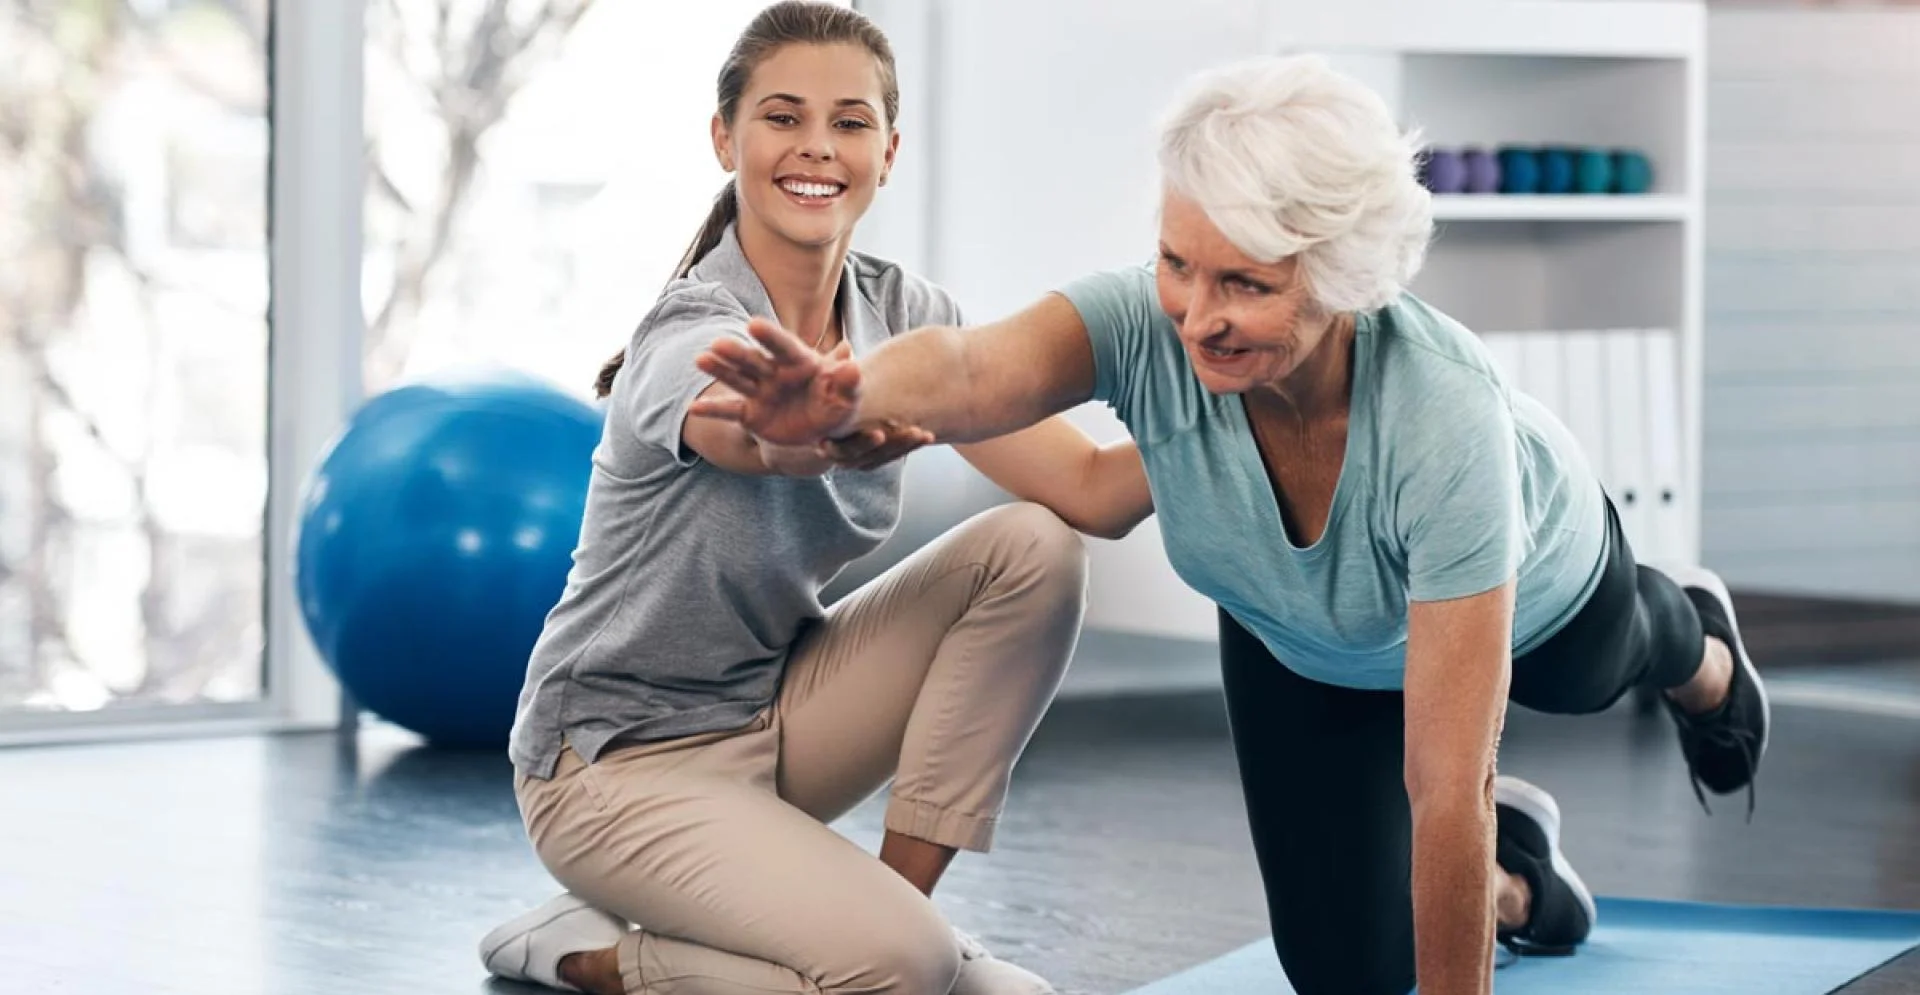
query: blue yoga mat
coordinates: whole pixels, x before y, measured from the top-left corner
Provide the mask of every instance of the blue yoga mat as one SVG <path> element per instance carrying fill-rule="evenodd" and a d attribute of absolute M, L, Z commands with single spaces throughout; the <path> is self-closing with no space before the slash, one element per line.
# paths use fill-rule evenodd
<path fill-rule="evenodd" d="M 1598 901 L 1599 923 L 1588 943 L 1574 956 L 1562 958 L 1520 958 L 1495 971 L 1495 990 L 1501 995 L 1541 995 L 1576 992 L 1586 995 L 1641 995 L 1670 992 L 1697 995 L 1825 995 L 1920 944 L 1920 913 L 1733 906 L 1602 898 Z M 1291 992 L 1269 942 L 1264 940 L 1136 991 L 1132 995 L 1286 995 Z"/>

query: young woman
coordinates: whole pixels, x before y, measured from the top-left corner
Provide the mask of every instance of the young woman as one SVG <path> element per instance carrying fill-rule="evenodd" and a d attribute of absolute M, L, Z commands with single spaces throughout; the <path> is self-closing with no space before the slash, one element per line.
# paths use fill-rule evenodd
<path fill-rule="evenodd" d="M 851 432 L 836 460 L 755 440 L 735 425 L 686 417 L 692 404 L 726 389 L 694 370 L 694 358 L 716 334 L 742 335 L 750 318 L 776 319 L 817 351 L 858 358 L 908 327 L 960 320 L 947 294 L 896 266 L 849 250 L 855 226 L 886 179 L 897 149 L 895 71 L 886 38 L 861 15 L 828 3 L 779 3 L 747 27 L 721 71 L 711 141 L 731 180 L 672 283 L 598 382 L 609 403 L 574 570 L 534 652 L 512 740 L 517 795 L 534 848 L 568 893 L 496 929 L 481 942 L 482 961 L 496 975 L 598 993 L 790 992 L 1021 995 L 1053 989 L 950 929 L 928 897 L 958 849 L 988 850 L 1014 765 L 1062 678 L 1085 607 L 1085 555 L 1077 532 L 1122 535 L 1151 511 L 1136 448 L 1099 448 L 1064 420 L 963 451 L 973 464 L 1021 501 L 963 523 L 829 609 L 818 593 L 840 569 L 884 540 L 900 517 L 900 454 L 926 440 L 913 429 Z M 878 860 L 826 825 L 892 781 Z"/>
<path fill-rule="evenodd" d="M 1252 61 L 1205 75 L 1164 123 L 1158 144 L 1164 195 L 1155 265 L 1086 277 L 1006 321 L 968 331 L 926 328 L 851 360 L 808 354 L 772 321 L 750 328 L 760 346 L 720 340 L 697 361 L 743 395 L 702 401 L 694 413 L 744 425 L 762 439 L 807 445 L 864 419 L 889 418 L 959 442 L 1013 431 L 1092 398 L 1110 404 L 1140 442 L 1169 559 L 1185 581 L 1219 604 L 1225 694 L 1279 959 L 1301 995 L 1447 995 L 1488 992 L 1495 937 L 1527 952 L 1572 952 L 1593 926 L 1594 902 L 1559 850 L 1558 807 L 1544 790 L 1494 774 L 1496 746 L 1508 701 L 1555 714 L 1598 712 L 1638 685 L 1662 691 L 1696 785 L 1721 794 L 1750 787 L 1768 738 L 1767 695 L 1740 641 L 1725 585 L 1704 569 L 1663 572 L 1637 564 L 1599 481 L 1569 432 L 1534 400 L 1510 391 L 1471 331 L 1406 292 L 1431 237 L 1431 200 L 1415 179 L 1415 152 L 1375 94 L 1311 57 Z"/>

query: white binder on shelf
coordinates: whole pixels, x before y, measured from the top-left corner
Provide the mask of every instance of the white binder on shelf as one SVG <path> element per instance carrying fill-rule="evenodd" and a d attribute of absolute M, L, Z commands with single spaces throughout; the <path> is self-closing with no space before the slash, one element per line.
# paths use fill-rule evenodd
<path fill-rule="evenodd" d="M 1654 545 L 1655 539 L 1651 528 L 1647 460 L 1648 424 L 1643 335 L 1635 329 L 1618 329 L 1605 332 L 1605 380 L 1607 391 L 1607 456 L 1601 473 L 1619 513 L 1622 527 L 1638 559 L 1656 563 L 1665 557 Z"/>
<path fill-rule="evenodd" d="M 1605 332 L 1578 330 L 1560 333 L 1563 377 L 1562 392 L 1564 400 L 1563 408 L 1556 412 L 1579 444 L 1586 461 L 1595 473 L 1604 477 L 1607 472 L 1608 449 L 1607 426 L 1610 408 L 1605 378 Z"/>
<path fill-rule="evenodd" d="M 1676 562 L 1684 558 L 1689 542 L 1686 513 L 1684 436 L 1684 414 L 1678 334 L 1666 328 L 1641 331 L 1647 430 L 1645 451 L 1647 551 L 1642 560 L 1651 563 Z"/>
<path fill-rule="evenodd" d="M 1481 332 L 1479 337 L 1509 389 L 1525 392 L 1523 384 L 1525 373 L 1523 366 L 1522 333 L 1510 331 Z"/>
<path fill-rule="evenodd" d="M 1561 413 L 1564 408 L 1564 370 L 1559 332 L 1537 331 L 1521 335 L 1522 390 L 1558 417 L 1564 417 Z"/>

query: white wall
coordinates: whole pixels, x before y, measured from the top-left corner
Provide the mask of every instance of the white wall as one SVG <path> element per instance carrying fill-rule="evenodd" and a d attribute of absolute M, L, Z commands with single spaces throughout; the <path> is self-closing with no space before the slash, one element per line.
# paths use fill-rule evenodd
<path fill-rule="evenodd" d="M 1705 558 L 1739 587 L 1920 601 L 1920 58 L 1920 9 L 1716 7 L 1710 12 L 1703 545 Z"/>
<path fill-rule="evenodd" d="M 1157 189 L 1151 151 L 1155 119 L 1192 72 L 1260 51 L 1270 5 L 1251 0 L 1053 0 L 970 0 L 945 4 L 939 108 L 942 139 L 932 215 L 939 236 L 931 261 L 935 273 L 979 319 L 1021 308 L 1064 282 L 1098 269 L 1135 264 L 1150 258 L 1155 244 Z M 1093 542 L 1090 627 L 1212 639 L 1215 629 L 1213 608 L 1171 573 L 1161 549 L 1157 521 L 1149 521 L 1123 542 Z M 1102 441 L 1124 437 L 1124 429 L 1102 407 L 1088 406 L 1074 416 Z"/>

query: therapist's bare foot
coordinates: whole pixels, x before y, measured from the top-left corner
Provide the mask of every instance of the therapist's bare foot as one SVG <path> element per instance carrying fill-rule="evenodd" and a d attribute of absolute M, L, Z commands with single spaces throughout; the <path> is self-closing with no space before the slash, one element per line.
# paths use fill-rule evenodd
<path fill-rule="evenodd" d="M 560 977 L 565 983 L 592 995 L 626 995 L 618 963 L 617 948 L 610 948 L 571 954 L 561 960 L 559 966 Z"/>

